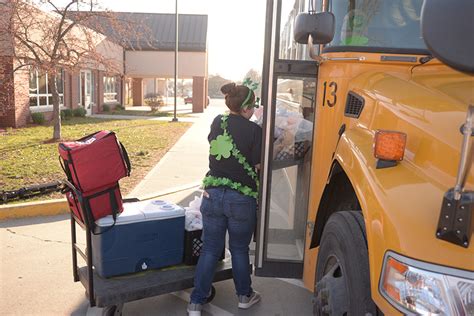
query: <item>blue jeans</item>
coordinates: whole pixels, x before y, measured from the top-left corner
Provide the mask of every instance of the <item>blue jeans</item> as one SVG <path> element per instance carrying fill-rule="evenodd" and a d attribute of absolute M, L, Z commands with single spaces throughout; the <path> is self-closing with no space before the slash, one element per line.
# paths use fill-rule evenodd
<path fill-rule="evenodd" d="M 217 188 L 205 189 L 210 197 L 203 197 L 201 206 L 201 210 L 203 217 L 203 246 L 196 269 L 194 281 L 194 289 L 191 295 L 191 303 L 200 304 L 204 304 L 209 294 L 218 260 L 221 256 L 225 246 L 225 242 L 226 230 L 229 234 L 229 246 L 232 257 L 232 265 L 233 277 L 237 295 L 249 295 L 253 291 L 251 285 L 251 275 L 249 257 L 249 246 L 256 223 L 256 200 L 229 188 L 221 187 Z"/>

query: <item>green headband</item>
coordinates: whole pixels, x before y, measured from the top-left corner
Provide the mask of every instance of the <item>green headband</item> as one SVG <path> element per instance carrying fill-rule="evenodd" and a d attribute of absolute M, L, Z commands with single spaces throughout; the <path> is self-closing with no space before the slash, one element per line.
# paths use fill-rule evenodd
<path fill-rule="evenodd" d="M 252 107 L 258 108 L 259 106 L 260 98 L 256 98 L 254 103 L 247 103 L 250 101 L 252 94 L 258 87 L 259 83 L 255 82 L 253 82 L 250 78 L 246 78 L 243 82 L 242 85 L 250 89 L 246 98 L 242 104 L 241 107 L 242 108 L 251 106 Z"/>

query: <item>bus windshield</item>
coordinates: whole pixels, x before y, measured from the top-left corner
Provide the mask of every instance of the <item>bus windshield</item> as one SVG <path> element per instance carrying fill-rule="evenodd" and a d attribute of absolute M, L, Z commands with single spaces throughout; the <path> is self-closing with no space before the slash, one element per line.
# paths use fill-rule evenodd
<path fill-rule="evenodd" d="M 329 11 L 335 15 L 336 25 L 336 30 L 334 40 L 325 47 L 339 48 L 344 51 L 349 46 L 379 48 L 383 51 L 386 47 L 393 50 L 402 49 L 402 50 L 421 49 L 427 49 L 421 37 L 420 26 L 420 17 L 423 0 L 330 0 Z"/>

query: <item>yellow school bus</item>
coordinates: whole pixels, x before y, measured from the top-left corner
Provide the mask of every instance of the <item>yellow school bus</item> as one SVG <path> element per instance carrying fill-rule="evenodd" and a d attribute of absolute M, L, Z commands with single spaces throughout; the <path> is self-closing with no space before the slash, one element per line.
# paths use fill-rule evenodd
<path fill-rule="evenodd" d="M 410 314 L 435 315 L 474 315 L 474 215 L 474 170 L 472 166 L 474 111 L 474 59 L 473 1 L 468 0 L 448 1 L 444 0 L 268 0 L 262 92 L 263 110 L 260 114 L 264 130 L 258 224 L 256 238 L 255 275 L 302 278 L 306 287 L 314 292 L 314 315 L 387 315 Z"/>

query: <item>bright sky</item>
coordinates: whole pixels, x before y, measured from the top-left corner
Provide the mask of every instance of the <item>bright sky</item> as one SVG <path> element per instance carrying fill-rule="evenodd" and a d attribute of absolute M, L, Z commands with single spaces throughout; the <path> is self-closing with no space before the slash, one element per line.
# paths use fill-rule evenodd
<path fill-rule="evenodd" d="M 261 72 L 263 60 L 264 32 L 266 0 L 178 0 L 178 13 L 207 14 L 209 18 L 208 33 L 209 75 L 218 74 L 228 79 L 237 80 L 242 80 L 247 71 L 253 68 Z M 104 0 L 100 3 L 113 11 L 136 12 L 175 13 L 175 0 Z"/>

